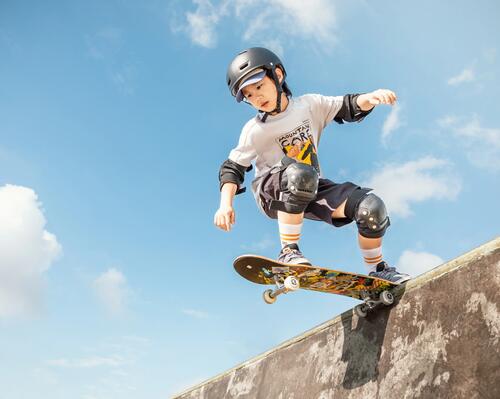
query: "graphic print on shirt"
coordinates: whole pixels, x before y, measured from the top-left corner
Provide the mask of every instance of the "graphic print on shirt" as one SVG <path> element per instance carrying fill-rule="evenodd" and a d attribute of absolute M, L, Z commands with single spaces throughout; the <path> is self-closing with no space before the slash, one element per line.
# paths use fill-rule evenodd
<path fill-rule="evenodd" d="M 291 131 L 278 137 L 277 140 L 284 154 L 294 159 L 299 162 L 313 166 L 320 174 L 319 160 L 318 162 L 317 151 L 314 139 L 311 133 L 310 124 L 310 120 L 304 120 L 302 124 L 295 128 Z"/>

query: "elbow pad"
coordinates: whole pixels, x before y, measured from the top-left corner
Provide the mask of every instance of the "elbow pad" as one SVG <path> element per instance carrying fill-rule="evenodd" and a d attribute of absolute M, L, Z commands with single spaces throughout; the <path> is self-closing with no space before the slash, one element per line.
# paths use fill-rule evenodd
<path fill-rule="evenodd" d="M 372 110 L 365 111 L 361 110 L 356 101 L 359 94 L 348 94 L 343 97 L 343 102 L 342 106 L 338 112 L 334 119 L 337 123 L 342 124 L 345 122 L 359 122 L 363 120 Z"/>
<path fill-rule="evenodd" d="M 252 166 L 246 167 L 239 164 L 229 159 L 228 159 L 220 166 L 219 174 L 220 190 L 225 183 L 230 182 L 236 184 L 238 187 L 236 194 L 243 193 L 247 188 L 240 188 L 244 181 L 245 172 L 252 170 Z"/>

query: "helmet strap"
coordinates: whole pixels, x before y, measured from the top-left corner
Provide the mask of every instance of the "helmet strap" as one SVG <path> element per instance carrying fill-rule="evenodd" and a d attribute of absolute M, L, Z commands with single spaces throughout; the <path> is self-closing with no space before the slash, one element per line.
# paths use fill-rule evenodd
<path fill-rule="evenodd" d="M 277 98 L 276 107 L 273 111 L 269 112 L 265 112 L 260 118 L 261 122 L 265 123 L 267 119 L 268 116 L 274 112 L 279 113 L 281 112 L 281 101 L 283 90 L 282 86 L 276 73 L 276 67 L 274 64 L 271 70 L 271 71 L 277 92 Z"/>

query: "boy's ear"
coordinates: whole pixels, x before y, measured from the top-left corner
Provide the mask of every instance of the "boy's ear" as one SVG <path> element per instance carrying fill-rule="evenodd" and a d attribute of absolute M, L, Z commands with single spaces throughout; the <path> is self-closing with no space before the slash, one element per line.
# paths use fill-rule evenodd
<path fill-rule="evenodd" d="M 283 72 L 280 67 L 277 67 L 276 70 L 276 74 L 280 83 L 283 81 Z"/>

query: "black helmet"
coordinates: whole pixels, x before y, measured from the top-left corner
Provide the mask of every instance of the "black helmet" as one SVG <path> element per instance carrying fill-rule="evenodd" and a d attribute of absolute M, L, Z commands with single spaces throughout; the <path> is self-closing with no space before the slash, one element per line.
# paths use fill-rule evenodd
<path fill-rule="evenodd" d="M 268 49 L 260 47 L 252 47 L 238 54 L 229 65 L 227 72 L 226 81 L 229 89 L 232 95 L 236 96 L 239 86 L 244 78 L 257 69 L 264 69 L 272 74 L 278 65 L 283 72 L 284 78 L 286 77 L 286 71 L 281 61 L 277 55 Z"/>
<path fill-rule="evenodd" d="M 226 82 L 230 91 L 232 96 L 236 96 L 242 82 L 247 76 L 251 76 L 253 71 L 260 69 L 264 69 L 269 77 L 274 81 L 277 91 L 277 97 L 276 108 L 273 112 L 281 112 L 281 96 L 284 91 L 287 96 L 291 96 L 291 92 L 285 81 L 286 76 L 286 72 L 282 62 L 276 54 L 266 48 L 258 47 L 252 47 L 238 54 L 229 65 L 226 77 Z M 283 80 L 280 82 L 276 73 L 276 67 L 279 67 L 283 73 Z M 260 119 L 265 122 L 269 113 L 264 113 Z"/>

